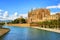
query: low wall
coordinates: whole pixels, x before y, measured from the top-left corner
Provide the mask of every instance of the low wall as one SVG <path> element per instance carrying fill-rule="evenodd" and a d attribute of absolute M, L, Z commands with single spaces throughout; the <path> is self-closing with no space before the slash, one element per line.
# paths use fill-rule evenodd
<path fill-rule="evenodd" d="M 28 27 L 31 25 L 29 24 L 8 24 L 8 26 L 19 26 L 23 27 L 21 26 L 26 27 L 27 26 Z"/>

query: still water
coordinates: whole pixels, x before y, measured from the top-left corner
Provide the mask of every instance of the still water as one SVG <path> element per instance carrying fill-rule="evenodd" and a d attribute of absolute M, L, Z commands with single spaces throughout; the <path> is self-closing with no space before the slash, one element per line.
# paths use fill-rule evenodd
<path fill-rule="evenodd" d="M 60 40 L 60 34 L 58 33 L 46 31 L 37 29 L 32 28 L 22 27 L 10 26 L 4 26 L 5 28 L 9 28 L 10 30 L 10 32 L 9 32 L 5 35 L 0 38 L 0 40 Z"/>

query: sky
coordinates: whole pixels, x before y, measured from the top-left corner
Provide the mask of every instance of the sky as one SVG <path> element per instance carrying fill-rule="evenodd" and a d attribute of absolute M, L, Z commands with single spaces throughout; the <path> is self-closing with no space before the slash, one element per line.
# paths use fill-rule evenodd
<path fill-rule="evenodd" d="M 28 13 L 31 9 L 42 8 L 50 9 L 52 15 L 53 14 L 59 12 L 60 12 L 60 1 L 58 0 L 0 0 L 0 20 L 10 19 L 8 20 L 12 19 L 13 20 L 21 16 L 26 17 L 27 17 Z"/>

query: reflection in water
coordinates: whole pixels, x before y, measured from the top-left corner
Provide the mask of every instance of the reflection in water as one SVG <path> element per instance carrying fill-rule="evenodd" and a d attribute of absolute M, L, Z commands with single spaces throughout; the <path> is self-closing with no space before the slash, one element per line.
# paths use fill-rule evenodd
<path fill-rule="evenodd" d="M 6 35 L 1 38 L 0 39 L 1 40 L 60 40 L 60 34 L 52 32 L 50 32 L 42 30 L 31 28 L 19 27 L 15 27 L 7 26 L 3 26 L 10 29 L 10 32 L 6 34 Z"/>

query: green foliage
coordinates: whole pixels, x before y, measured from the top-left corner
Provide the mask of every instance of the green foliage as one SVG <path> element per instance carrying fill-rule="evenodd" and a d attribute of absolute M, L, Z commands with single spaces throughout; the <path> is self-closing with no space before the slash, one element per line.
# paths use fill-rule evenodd
<path fill-rule="evenodd" d="M 0 25 L 4 25 L 6 23 L 1 22 Z"/>
<path fill-rule="evenodd" d="M 0 23 L 0 28 L 2 28 L 2 26 L 6 23 L 0 22 Z"/>
<path fill-rule="evenodd" d="M 45 27 L 52 28 L 60 28 L 60 19 L 56 20 L 53 20 L 41 22 L 38 22 L 39 25 L 43 26 L 44 24 Z"/>
<path fill-rule="evenodd" d="M 26 23 L 26 21 L 23 17 L 20 22 L 22 23 Z"/>
<path fill-rule="evenodd" d="M 17 18 L 19 19 L 15 19 L 14 21 L 8 23 L 14 23 L 12 24 L 21 23 L 26 23 L 26 19 L 22 18 Z"/>

